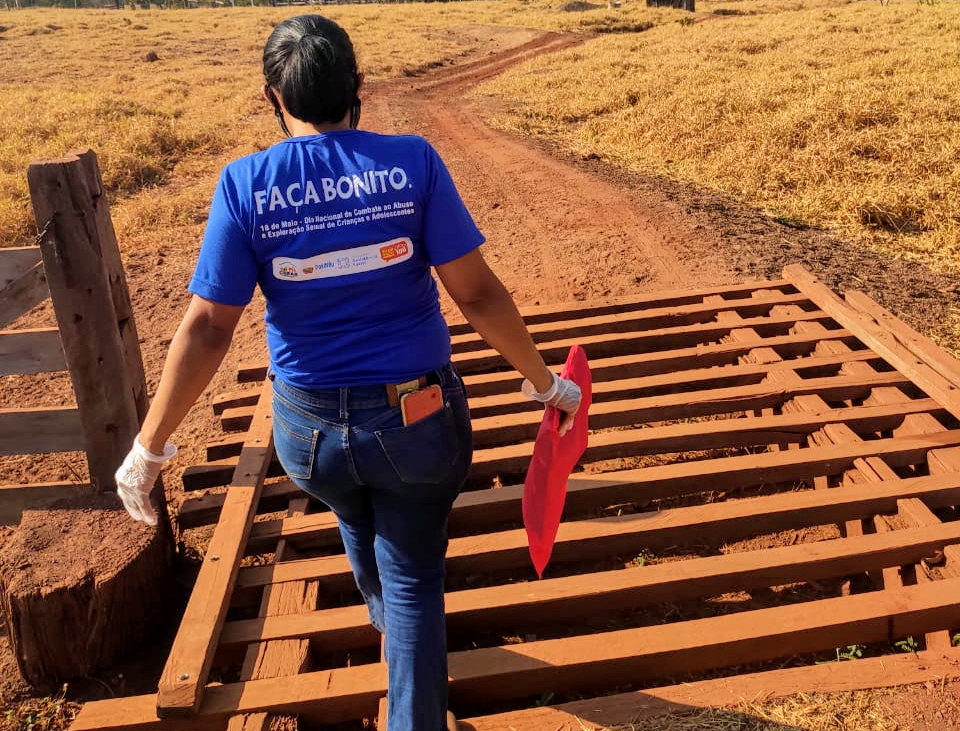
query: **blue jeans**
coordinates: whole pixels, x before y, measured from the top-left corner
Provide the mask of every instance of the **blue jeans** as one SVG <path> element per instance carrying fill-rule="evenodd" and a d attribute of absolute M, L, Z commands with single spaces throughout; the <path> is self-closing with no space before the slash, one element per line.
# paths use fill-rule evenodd
<path fill-rule="evenodd" d="M 276 452 L 288 476 L 305 492 L 328 505 L 337 516 L 344 546 L 373 626 L 385 635 L 389 693 L 388 728 L 392 731 L 445 731 L 447 700 L 447 658 L 443 593 L 448 513 L 466 477 L 472 458 L 472 435 L 463 382 L 452 364 L 427 375 L 429 380 L 442 386 L 444 408 L 409 426 L 403 426 L 399 407 L 390 407 L 384 386 L 361 386 L 305 391 L 274 380 L 274 433 Z"/>

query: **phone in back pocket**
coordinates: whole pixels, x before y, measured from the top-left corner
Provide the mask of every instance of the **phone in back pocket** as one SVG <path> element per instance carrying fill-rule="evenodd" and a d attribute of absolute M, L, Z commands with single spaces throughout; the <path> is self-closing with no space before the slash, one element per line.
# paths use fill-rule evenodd
<path fill-rule="evenodd" d="M 400 400 L 400 406 L 404 425 L 413 424 L 438 411 L 443 407 L 443 400 L 442 391 L 439 385 L 431 385 L 419 390 L 403 395 Z"/>

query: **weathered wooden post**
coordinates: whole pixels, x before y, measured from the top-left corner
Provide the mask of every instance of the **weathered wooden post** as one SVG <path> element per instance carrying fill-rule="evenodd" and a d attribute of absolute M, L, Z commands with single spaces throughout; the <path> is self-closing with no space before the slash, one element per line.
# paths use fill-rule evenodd
<path fill-rule="evenodd" d="M 150 632 L 163 614 L 170 566 L 172 539 L 161 480 L 154 487 L 153 498 L 161 520 L 156 530 L 129 518 L 116 496 L 113 475 L 134 440 L 147 408 L 145 379 L 127 285 L 95 154 L 90 149 L 61 159 L 34 163 L 27 173 L 37 224 L 43 265 L 78 406 L 93 492 L 60 502 L 44 510 L 24 511 L 20 525 L 0 555 L 0 582 L 9 635 L 21 673 L 30 683 L 41 684 L 89 674 L 133 651 Z"/>

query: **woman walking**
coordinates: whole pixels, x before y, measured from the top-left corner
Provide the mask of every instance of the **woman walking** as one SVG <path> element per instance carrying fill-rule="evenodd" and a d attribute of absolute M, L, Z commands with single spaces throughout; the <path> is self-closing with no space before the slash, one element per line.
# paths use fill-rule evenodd
<path fill-rule="evenodd" d="M 431 267 L 471 325 L 524 376 L 523 393 L 566 412 L 562 430 L 568 428 L 581 400 L 576 385 L 551 373 L 537 351 L 512 300 L 478 250 L 484 240 L 463 203 L 444 164 L 428 142 L 419 137 L 382 135 L 358 130 L 361 79 L 350 38 L 336 23 L 317 15 L 303 15 L 278 24 L 267 41 L 263 54 L 264 94 L 288 138 L 259 153 L 231 162 L 221 173 L 190 291 L 194 296 L 171 344 L 157 393 L 139 435 L 117 475 L 118 491 L 134 519 L 157 521 L 148 496 L 163 463 L 177 450 L 167 441 L 217 371 L 239 318 L 258 285 L 266 300 L 266 330 L 274 389 L 274 435 L 277 454 L 288 476 L 306 493 L 329 506 L 338 518 L 343 544 L 372 623 L 387 639 L 389 731 L 440 731 L 456 725 L 447 714 L 447 670 L 443 590 L 448 514 L 470 467 L 472 451 L 470 422 L 463 382 L 450 360 L 451 348 Z"/>

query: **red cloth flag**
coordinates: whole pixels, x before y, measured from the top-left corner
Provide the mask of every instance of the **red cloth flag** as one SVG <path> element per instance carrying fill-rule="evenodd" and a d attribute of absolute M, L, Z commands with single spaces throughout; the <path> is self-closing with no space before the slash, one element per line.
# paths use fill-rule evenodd
<path fill-rule="evenodd" d="M 523 518 L 528 537 L 530 556 L 540 578 L 550 558 L 564 506 L 568 477 L 586 449 L 588 437 L 588 411 L 592 401 L 592 383 L 590 369 L 583 348 L 577 345 L 570 349 L 561 377 L 572 380 L 580 387 L 582 400 L 571 429 L 562 437 L 557 433 L 562 414 L 556 407 L 547 406 L 535 443 L 532 459 L 525 480 L 522 501 Z"/>

